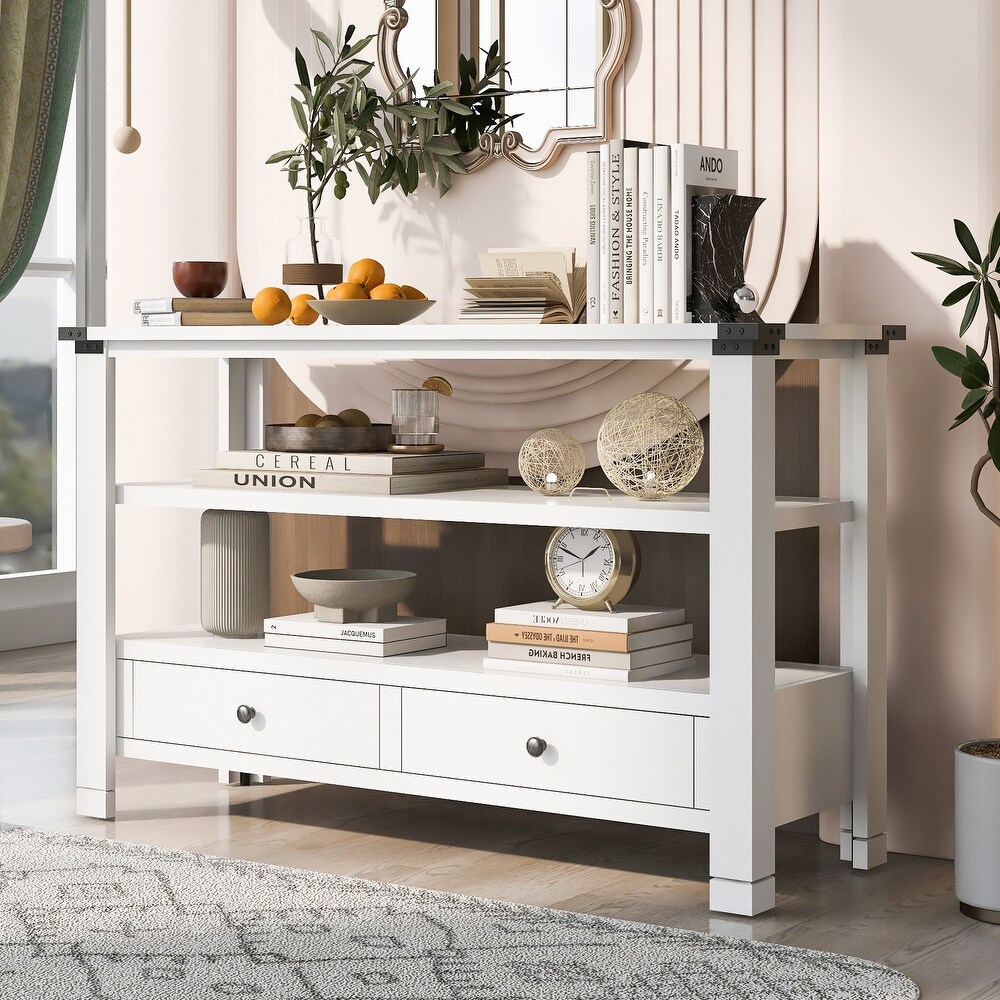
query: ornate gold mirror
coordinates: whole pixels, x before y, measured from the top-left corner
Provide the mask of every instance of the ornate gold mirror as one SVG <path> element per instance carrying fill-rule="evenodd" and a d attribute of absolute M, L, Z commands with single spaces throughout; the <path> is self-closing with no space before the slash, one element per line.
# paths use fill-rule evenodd
<path fill-rule="evenodd" d="M 630 38 L 630 0 L 386 0 L 378 31 L 378 59 L 384 78 L 393 91 L 402 85 L 413 70 L 417 89 L 432 85 L 435 66 L 444 80 L 459 81 L 459 56 L 474 57 L 481 72 L 485 51 L 496 43 L 509 74 L 502 95 L 502 111 L 510 123 L 480 137 L 479 147 L 463 157 L 471 171 L 500 156 L 527 170 L 539 170 L 553 161 L 565 144 L 602 142 L 611 135 L 612 85 L 624 62 Z"/>

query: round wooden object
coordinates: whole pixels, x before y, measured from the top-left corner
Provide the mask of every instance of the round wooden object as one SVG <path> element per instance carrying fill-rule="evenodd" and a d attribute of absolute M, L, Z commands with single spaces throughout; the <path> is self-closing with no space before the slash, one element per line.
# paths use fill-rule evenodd
<path fill-rule="evenodd" d="M 0 517 L 0 553 L 6 554 L 19 552 L 27 550 L 32 545 L 32 528 L 29 522 L 21 519 L 7 518 Z"/>
<path fill-rule="evenodd" d="M 412 445 L 401 445 L 393 443 L 388 446 L 388 451 L 395 453 L 408 454 L 435 454 L 443 451 L 445 447 L 443 443 L 434 444 Z"/>
<path fill-rule="evenodd" d="M 289 263 L 283 265 L 282 276 L 282 284 L 287 285 L 301 285 L 305 286 L 328 285 L 337 285 L 343 281 L 343 265 L 338 263 L 322 263 L 318 264 L 308 263 Z"/>

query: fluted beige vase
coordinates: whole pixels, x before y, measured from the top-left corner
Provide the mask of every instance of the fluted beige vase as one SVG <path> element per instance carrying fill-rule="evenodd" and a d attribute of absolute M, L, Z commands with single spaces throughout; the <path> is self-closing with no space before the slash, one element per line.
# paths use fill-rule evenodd
<path fill-rule="evenodd" d="M 201 515 L 201 610 L 202 628 L 219 637 L 248 639 L 263 635 L 263 622 L 270 612 L 270 539 L 268 514 L 260 512 L 208 510 Z"/>

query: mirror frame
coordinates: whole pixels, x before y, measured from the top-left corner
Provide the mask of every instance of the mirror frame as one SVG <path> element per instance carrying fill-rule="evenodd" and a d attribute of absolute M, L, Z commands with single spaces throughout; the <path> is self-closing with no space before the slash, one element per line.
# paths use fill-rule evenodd
<path fill-rule="evenodd" d="M 624 65 L 631 38 L 631 17 L 630 0 L 597 0 L 609 16 L 610 32 L 607 49 L 595 71 L 595 125 L 550 128 L 538 148 L 527 147 L 516 129 L 482 136 L 479 149 L 462 156 L 470 173 L 498 158 L 503 158 L 523 169 L 531 171 L 540 170 L 552 163 L 566 145 L 582 143 L 592 144 L 607 141 L 612 135 L 613 84 Z M 377 49 L 379 68 L 390 89 L 395 90 L 407 78 L 398 58 L 398 37 L 410 19 L 405 7 L 406 0 L 383 0 L 385 9 L 379 21 L 377 36 Z M 399 94 L 399 102 L 404 103 L 412 97 L 412 86 Z"/>

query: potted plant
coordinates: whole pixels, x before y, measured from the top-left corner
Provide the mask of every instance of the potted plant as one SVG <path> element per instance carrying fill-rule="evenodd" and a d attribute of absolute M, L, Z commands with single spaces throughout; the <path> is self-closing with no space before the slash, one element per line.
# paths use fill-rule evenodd
<path fill-rule="evenodd" d="M 964 353 L 942 345 L 931 348 L 936 360 L 948 372 L 960 380 L 965 394 L 950 430 L 971 421 L 985 441 L 983 453 L 973 466 L 969 490 L 979 511 L 994 524 L 1000 527 L 1000 516 L 985 502 L 980 489 L 981 474 L 990 464 L 1000 471 L 1000 343 L 997 324 L 1000 308 L 997 284 L 1000 279 L 1000 214 L 995 221 L 985 251 L 981 251 L 966 223 L 955 219 L 955 230 L 966 262 L 931 253 L 915 252 L 916 256 L 936 266 L 941 271 L 960 280 L 960 284 L 942 300 L 945 306 L 965 304 L 959 332 L 960 339 L 970 330 L 981 310 L 986 314 L 981 343 L 967 345 Z M 1000 924 L 1000 739 L 982 739 L 961 744 L 955 751 L 956 780 L 955 797 L 955 889 L 963 914 L 982 920 Z"/>
<path fill-rule="evenodd" d="M 315 284 L 321 298 L 324 284 L 339 280 L 323 258 L 340 252 L 327 242 L 317 213 L 328 188 L 338 200 L 345 197 L 354 170 L 363 179 L 373 205 L 384 191 L 398 188 L 407 196 L 416 190 L 424 175 L 443 197 L 451 187 L 453 175 L 467 172 L 461 155 L 477 145 L 482 135 L 503 128 L 514 119 L 502 112 L 503 81 L 508 76 L 496 42 L 485 54 L 484 75 L 479 78 L 475 60 L 460 56 L 460 85 L 456 94 L 454 84 L 434 73 L 434 84 L 415 97 L 413 72 L 386 98 L 366 83 L 374 64 L 362 56 L 375 35 L 355 39 L 355 26 L 350 24 L 343 33 L 339 21 L 335 41 L 319 30 L 312 30 L 321 72 L 311 75 L 301 50 L 295 49 L 295 64 L 298 77 L 290 108 L 302 138 L 291 148 L 272 153 L 266 163 L 280 164 L 292 189 L 305 193 L 306 209 L 301 240 L 290 241 L 296 249 L 292 253 L 307 259 L 287 262 L 285 284 Z"/>

